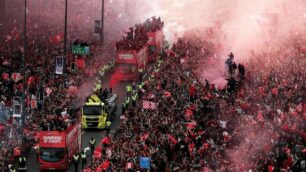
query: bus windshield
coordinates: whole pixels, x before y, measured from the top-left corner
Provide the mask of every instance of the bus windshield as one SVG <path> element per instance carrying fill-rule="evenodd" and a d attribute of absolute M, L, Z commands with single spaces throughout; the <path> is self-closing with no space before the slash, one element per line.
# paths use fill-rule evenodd
<path fill-rule="evenodd" d="M 89 106 L 85 105 L 84 107 L 83 105 L 83 115 L 101 115 L 102 113 L 102 106 L 97 106 L 99 105 L 95 106 Z"/>
<path fill-rule="evenodd" d="M 65 153 L 65 149 L 63 148 L 41 148 L 40 151 L 40 157 L 43 161 L 50 162 L 58 162 L 64 159 Z"/>

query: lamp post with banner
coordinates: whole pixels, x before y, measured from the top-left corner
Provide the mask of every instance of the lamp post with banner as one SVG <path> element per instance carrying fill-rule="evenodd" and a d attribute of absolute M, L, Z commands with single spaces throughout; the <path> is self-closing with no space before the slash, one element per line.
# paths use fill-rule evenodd
<path fill-rule="evenodd" d="M 22 69 L 21 69 L 23 74 L 22 81 L 23 85 L 22 89 L 21 104 L 21 109 L 20 126 L 20 133 L 22 137 L 22 141 L 23 139 L 23 135 L 24 121 L 26 113 L 25 111 L 26 107 L 25 108 L 26 86 L 26 82 L 25 65 L 25 61 L 27 54 L 27 0 L 24 0 L 24 20 L 23 37 L 23 48 L 22 65 Z"/>
<path fill-rule="evenodd" d="M 64 31 L 64 54 L 66 57 L 67 49 L 67 18 L 68 4 L 68 0 L 65 0 L 65 18 L 64 22 L 65 20 Z"/>
<path fill-rule="evenodd" d="M 104 9 L 105 5 L 105 0 L 101 0 L 101 30 L 100 35 L 101 41 L 101 45 L 104 46 L 104 15 L 105 7 Z"/>

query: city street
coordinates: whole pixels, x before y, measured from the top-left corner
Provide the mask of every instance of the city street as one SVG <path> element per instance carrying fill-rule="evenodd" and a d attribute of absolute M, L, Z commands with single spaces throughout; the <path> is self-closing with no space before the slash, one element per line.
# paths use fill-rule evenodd
<path fill-rule="evenodd" d="M 126 94 L 125 89 L 126 83 L 122 82 L 112 89 L 114 94 L 119 94 L 119 101 L 117 109 L 115 113 L 116 117 L 112 123 L 110 133 L 114 133 L 119 125 L 120 123 L 121 105 Z M 82 130 L 82 147 L 83 149 L 87 147 L 89 147 L 89 141 L 91 137 L 95 137 L 97 145 L 101 140 L 103 138 L 106 136 L 106 130 L 96 130 L 92 129 L 90 130 Z M 36 160 L 36 156 L 34 152 L 33 151 L 31 155 L 29 158 L 28 162 L 29 172 L 39 172 L 39 164 Z M 95 80 L 94 79 L 90 79 L 90 81 L 84 83 L 80 88 L 84 94 L 85 94 L 91 91 L 87 90 L 85 91 L 81 88 L 84 87 L 89 88 L 93 88 Z M 110 74 L 109 74 L 102 80 L 102 84 L 104 88 L 109 88 L 109 80 Z M 74 165 L 72 164 L 69 169 L 68 172 L 74 172 Z M 80 106 L 83 104 L 79 104 L 80 103 L 76 102 L 77 104 L 75 105 Z M 79 165 L 79 169 L 81 169 L 81 162 Z M 89 156 L 90 152 L 87 152 L 88 157 L 89 159 Z"/>

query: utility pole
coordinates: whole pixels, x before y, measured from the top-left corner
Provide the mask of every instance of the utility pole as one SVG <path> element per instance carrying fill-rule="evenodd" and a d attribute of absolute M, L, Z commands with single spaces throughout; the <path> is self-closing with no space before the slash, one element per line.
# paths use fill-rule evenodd
<path fill-rule="evenodd" d="M 102 4 L 101 7 L 101 31 L 100 35 L 101 41 L 101 45 L 104 46 L 104 14 L 105 8 L 104 10 L 105 2 L 104 0 L 100 0 L 102 1 L 101 4 Z"/>
<path fill-rule="evenodd" d="M 27 53 L 27 0 L 24 0 L 24 22 L 23 39 L 23 54 L 21 62 L 22 64 L 22 71 L 23 75 L 22 82 L 23 82 L 22 93 L 21 101 L 22 107 L 21 116 L 20 123 L 21 121 L 20 130 L 21 128 L 22 142 L 23 140 L 23 135 L 24 121 L 26 113 L 25 110 L 25 99 L 26 93 L 25 95 L 26 88 L 25 90 L 26 84 L 26 76 L 25 69 L 26 69 L 25 65 L 25 61 Z"/>
<path fill-rule="evenodd" d="M 67 12 L 68 4 L 68 0 L 65 0 L 65 19 L 64 34 L 64 54 L 66 57 L 67 49 Z"/>
<path fill-rule="evenodd" d="M 4 0 L 0 0 L 0 24 L 4 24 L 2 25 L 4 25 L 5 21 L 6 7 L 6 1 Z M 0 26 L 1 27 L 3 26 L 0 25 Z"/>

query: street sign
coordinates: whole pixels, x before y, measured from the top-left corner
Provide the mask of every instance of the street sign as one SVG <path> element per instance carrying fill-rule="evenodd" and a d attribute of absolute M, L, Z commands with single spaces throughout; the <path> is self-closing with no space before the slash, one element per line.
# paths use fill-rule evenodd
<path fill-rule="evenodd" d="M 21 97 L 14 97 L 13 100 L 13 117 L 15 117 L 20 118 L 22 113 L 22 101 Z"/>
<path fill-rule="evenodd" d="M 55 74 L 62 75 L 63 74 L 64 64 L 64 58 L 61 56 L 57 57 L 56 56 L 55 65 Z"/>

